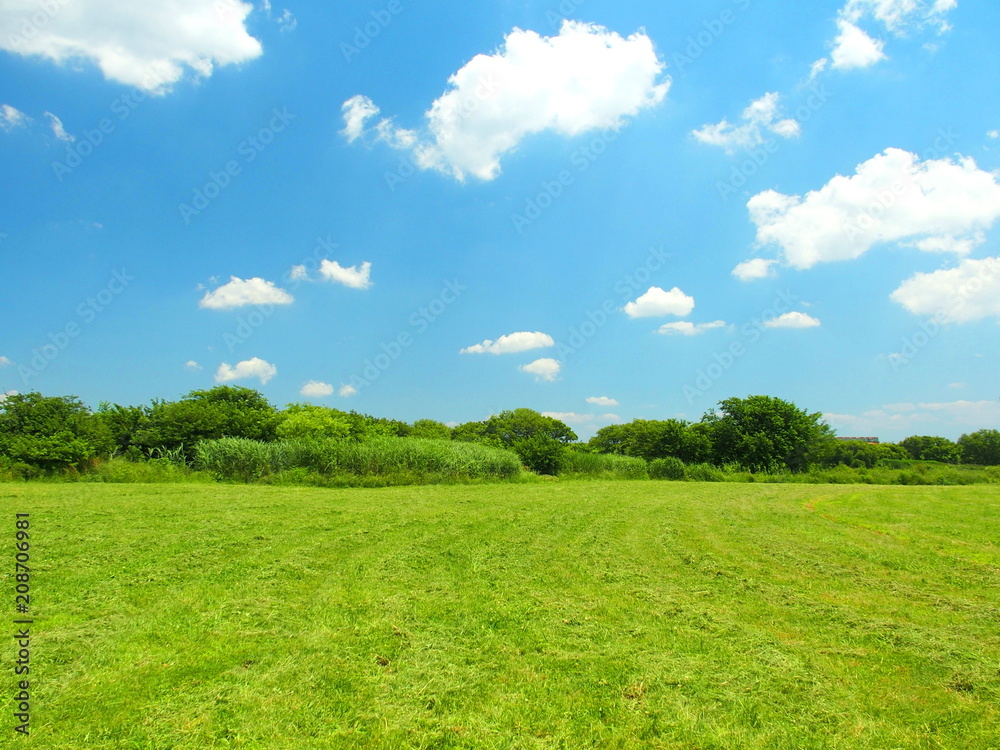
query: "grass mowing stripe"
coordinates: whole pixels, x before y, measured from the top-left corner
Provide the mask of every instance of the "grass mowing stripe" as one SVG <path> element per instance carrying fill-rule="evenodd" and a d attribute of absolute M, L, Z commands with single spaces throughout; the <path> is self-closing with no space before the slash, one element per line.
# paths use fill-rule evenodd
<path fill-rule="evenodd" d="M 999 594 L 992 562 L 1000 525 L 998 488 L 887 488 L 709 484 L 572 482 L 535 485 L 417 487 L 359 490 L 187 485 L 0 485 L 0 503 L 32 512 L 39 603 L 36 704 L 29 747 L 43 748 L 548 748 L 563 747 L 748 748 L 995 748 L 1000 658 Z"/>

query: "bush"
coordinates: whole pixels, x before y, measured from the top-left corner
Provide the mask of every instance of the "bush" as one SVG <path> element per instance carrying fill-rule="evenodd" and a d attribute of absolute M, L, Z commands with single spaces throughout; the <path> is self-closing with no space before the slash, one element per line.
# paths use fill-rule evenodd
<path fill-rule="evenodd" d="M 544 434 L 536 434 L 530 437 L 518 440 L 512 443 L 511 447 L 517 454 L 525 466 L 530 470 L 540 474 L 557 475 L 563 463 L 566 450 L 564 445 L 556 439 Z"/>
<path fill-rule="evenodd" d="M 648 473 L 652 479 L 676 480 L 683 480 L 685 477 L 685 465 L 679 458 L 671 457 L 655 459 L 649 463 Z"/>
<path fill-rule="evenodd" d="M 35 478 L 42 475 L 42 470 L 23 462 L 17 461 L 5 456 L 0 455 L 0 481 L 24 481 Z"/>

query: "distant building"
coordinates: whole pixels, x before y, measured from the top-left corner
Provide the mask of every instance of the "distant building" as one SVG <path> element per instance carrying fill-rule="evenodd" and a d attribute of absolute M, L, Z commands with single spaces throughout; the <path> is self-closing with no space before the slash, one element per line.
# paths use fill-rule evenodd
<path fill-rule="evenodd" d="M 880 442 L 879 437 L 843 437 L 837 436 L 836 440 L 847 441 L 858 441 L 867 443 L 872 444 L 879 444 Z"/>

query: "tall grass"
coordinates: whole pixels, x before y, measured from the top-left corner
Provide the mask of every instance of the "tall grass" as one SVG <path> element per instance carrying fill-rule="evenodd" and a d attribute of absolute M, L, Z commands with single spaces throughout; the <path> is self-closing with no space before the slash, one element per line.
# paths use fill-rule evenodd
<path fill-rule="evenodd" d="M 560 462 L 560 475 L 566 475 L 580 477 L 611 479 L 649 479 L 648 464 L 644 459 L 612 454 L 600 454 L 580 452 L 567 450 Z"/>
<path fill-rule="evenodd" d="M 380 437 L 360 443 L 333 439 L 299 439 L 269 443 L 237 438 L 227 438 L 200 442 L 195 451 L 195 468 L 212 472 L 221 480 L 252 482 L 280 480 L 283 473 L 313 484 L 317 478 L 370 477 L 405 479 L 416 481 L 441 480 L 508 479 L 517 477 L 521 470 L 520 460 L 513 452 L 472 443 L 457 443 L 429 439 Z"/>

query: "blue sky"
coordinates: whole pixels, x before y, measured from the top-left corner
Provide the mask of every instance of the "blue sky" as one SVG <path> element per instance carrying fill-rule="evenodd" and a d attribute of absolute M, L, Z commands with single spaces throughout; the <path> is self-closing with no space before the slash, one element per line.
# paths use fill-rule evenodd
<path fill-rule="evenodd" d="M 172 0 L 124 11 L 108 0 L 15 0 L 0 8 L 0 312 L 0 392 L 28 391 L 137 404 L 227 382 L 257 388 L 278 405 L 303 400 L 383 416 L 461 423 L 522 405 L 562 417 L 584 437 L 612 421 L 680 417 L 695 420 L 725 397 L 768 393 L 823 413 L 839 433 L 897 440 L 912 434 L 958 435 L 1000 425 L 998 326 L 1000 314 L 1000 114 L 999 5 L 968 0 L 716 0 L 712 2 L 445 2 L 243 3 L 236 0 Z"/>

